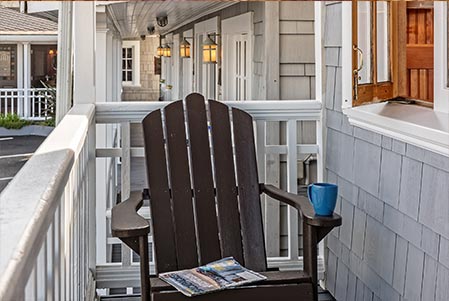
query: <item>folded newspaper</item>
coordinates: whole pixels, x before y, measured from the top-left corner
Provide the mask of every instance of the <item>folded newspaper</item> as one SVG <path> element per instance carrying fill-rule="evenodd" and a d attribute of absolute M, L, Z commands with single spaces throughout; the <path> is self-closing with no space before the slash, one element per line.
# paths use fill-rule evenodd
<path fill-rule="evenodd" d="M 169 272 L 159 274 L 159 278 L 170 284 L 183 294 L 189 297 L 208 293 L 246 284 L 260 281 L 266 279 L 266 277 L 253 271 L 247 269 L 242 266 L 232 257 L 228 257 L 196 268 L 185 270 Z"/>

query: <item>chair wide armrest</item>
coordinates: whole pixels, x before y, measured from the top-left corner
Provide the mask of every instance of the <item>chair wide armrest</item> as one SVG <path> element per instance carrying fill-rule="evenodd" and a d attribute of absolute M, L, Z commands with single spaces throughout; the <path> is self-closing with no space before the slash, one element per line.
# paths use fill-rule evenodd
<path fill-rule="evenodd" d="M 336 227 L 342 225 L 342 220 L 340 215 L 334 213 L 332 216 L 322 216 L 316 215 L 312 205 L 306 197 L 301 196 L 291 193 L 282 190 L 272 185 L 266 184 L 260 184 L 260 190 L 269 196 L 275 199 L 294 207 L 299 211 L 303 218 L 303 221 L 307 224 L 318 227 Z"/>
<path fill-rule="evenodd" d="M 150 231 L 150 226 L 147 220 L 137 213 L 143 203 L 143 199 L 142 192 L 131 192 L 130 197 L 126 200 L 120 203 L 112 208 L 111 227 L 112 234 L 114 237 L 125 238 L 135 237 L 147 235 Z"/>

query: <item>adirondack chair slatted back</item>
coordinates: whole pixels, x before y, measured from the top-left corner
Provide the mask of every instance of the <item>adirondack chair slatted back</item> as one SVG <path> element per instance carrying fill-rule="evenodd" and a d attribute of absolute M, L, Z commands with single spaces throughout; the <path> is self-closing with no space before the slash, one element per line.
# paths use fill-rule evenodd
<path fill-rule="evenodd" d="M 146 162 L 149 185 L 156 267 L 158 273 L 194 267 L 227 256 L 232 256 L 247 267 L 257 271 L 266 271 L 266 261 L 253 129 L 252 117 L 243 111 L 209 100 L 209 114 L 207 113 L 205 99 L 199 94 L 190 94 L 186 99 L 185 108 L 182 101 L 173 102 L 162 110 L 155 111 L 147 115 L 142 122 L 144 134 Z"/>

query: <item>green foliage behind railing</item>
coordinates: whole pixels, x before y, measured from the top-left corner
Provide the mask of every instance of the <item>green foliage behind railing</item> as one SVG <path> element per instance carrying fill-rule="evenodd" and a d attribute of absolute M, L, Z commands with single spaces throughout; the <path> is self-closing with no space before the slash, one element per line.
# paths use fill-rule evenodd
<path fill-rule="evenodd" d="M 33 124 L 31 123 L 33 122 L 27 120 L 21 119 L 18 115 L 14 114 L 0 114 L 0 127 L 3 127 L 7 129 L 20 129 L 25 126 Z"/>

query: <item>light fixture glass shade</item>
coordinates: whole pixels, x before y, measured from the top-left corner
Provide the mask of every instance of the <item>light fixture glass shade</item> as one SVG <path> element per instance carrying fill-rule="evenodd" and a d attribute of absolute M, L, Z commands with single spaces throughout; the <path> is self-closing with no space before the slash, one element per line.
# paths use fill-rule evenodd
<path fill-rule="evenodd" d="M 191 46 L 189 42 L 184 38 L 180 45 L 180 57 L 185 58 L 190 58 L 190 48 Z"/>
<path fill-rule="evenodd" d="M 159 46 L 157 49 L 157 56 L 163 56 L 164 54 L 163 55 L 164 49 L 162 46 Z"/>
<path fill-rule="evenodd" d="M 170 49 L 169 45 L 167 45 L 164 47 L 163 56 L 166 57 L 171 57 L 171 47 Z"/>
<path fill-rule="evenodd" d="M 206 63 L 217 63 L 217 50 L 218 46 L 209 36 L 203 44 L 203 62 Z"/>

